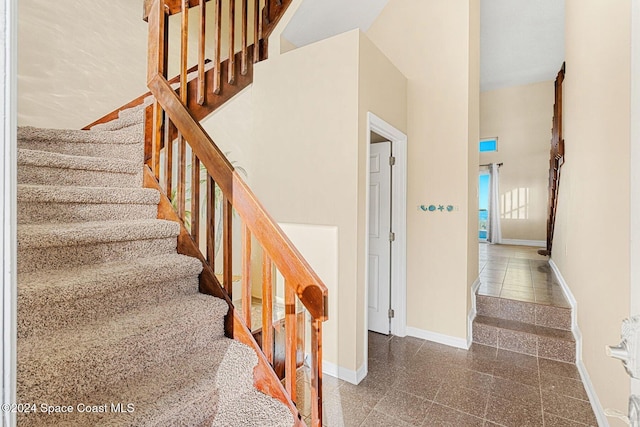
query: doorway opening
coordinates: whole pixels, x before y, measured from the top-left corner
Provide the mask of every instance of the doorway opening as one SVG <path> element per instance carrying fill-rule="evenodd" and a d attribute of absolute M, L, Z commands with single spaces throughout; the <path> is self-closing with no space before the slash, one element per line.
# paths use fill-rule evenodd
<path fill-rule="evenodd" d="M 377 317 L 381 333 L 406 336 L 406 223 L 407 181 L 407 136 L 372 113 L 368 113 L 367 145 L 366 150 L 366 204 L 367 208 L 365 234 L 365 276 L 364 309 L 365 364 L 367 359 L 368 332 L 372 327 L 377 333 L 374 317 L 370 322 L 371 306 L 382 316 Z M 385 165 L 389 168 L 388 182 L 385 177 L 381 182 L 377 182 L 378 177 L 373 176 Z M 377 240 L 380 248 L 385 251 L 381 254 L 375 254 L 371 249 Z M 370 283 L 377 283 L 375 293 L 371 290 Z M 387 203 L 382 200 L 382 195 L 386 195 Z"/>
<path fill-rule="evenodd" d="M 490 175 L 488 170 L 482 170 L 479 172 L 478 199 L 478 216 L 479 224 L 478 231 L 479 229 L 478 238 L 480 242 L 487 242 L 488 234 L 488 223 L 489 201 L 490 179 Z"/>

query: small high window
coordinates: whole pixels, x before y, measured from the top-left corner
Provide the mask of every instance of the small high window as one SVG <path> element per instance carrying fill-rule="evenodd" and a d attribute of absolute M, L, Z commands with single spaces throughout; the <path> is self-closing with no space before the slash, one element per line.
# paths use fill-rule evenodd
<path fill-rule="evenodd" d="M 482 152 L 488 152 L 497 151 L 497 143 L 498 137 L 493 137 L 495 138 L 489 138 L 481 139 L 479 143 L 479 151 Z"/>

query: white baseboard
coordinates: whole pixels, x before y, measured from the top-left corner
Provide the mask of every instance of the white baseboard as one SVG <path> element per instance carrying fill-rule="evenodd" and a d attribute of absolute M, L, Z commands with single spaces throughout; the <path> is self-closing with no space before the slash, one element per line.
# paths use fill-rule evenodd
<path fill-rule="evenodd" d="M 610 425 L 591 381 L 589 375 L 585 366 L 582 360 L 577 360 L 576 365 L 579 372 L 587 394 L 589 398 L 590 402 L 595 414 L 599 427 L 609 427 Z"/>
<path fill-rule="evenodd" d="M 564 294 L 572 309 L 572 330 L 576 343 L 576 365 L 597 420 L 600 427 L 609 427 L 609 423 L 594 387 L 582 358 L 582 335 L 577 323 L 577 301 L 573 295 L 566 281 L 554 261 L 550 258 L 549 263 L 553 271 L 555 276 L 559 283 Z"/>
<path fill-rule="evenodd" d="M 323 373 L 331 376 L 348 382 L 352 384 L 356 385 L 362 381 L 367 374 L 367 363 L 365 362 L 357 371 L 348 369 L 329 362 L 323 361 L 322 364 L 322 369 Z"/>
<path fill-rule="evenodd" d="M 467 348 L 471 347 L 473 336 L 472 331 L 473 333 L 473 321 L 477 314 L 476 297 L 476 293 L 480 285 L 481 285 L 480 278 L 476 278 L 471 287 L 471 307 L 468 316 L 467 341 Z"/>
<path fill-rule="evenodd" d="M 509 239 L 502 239 L 501 244 L 512 245 L 525 246 L 542 247 L 546 247 L 546 241 L 540 240 L 531 240 Z"/>
<path fill-rule="evenodd" d="M 410 336 L 458 348 L 467 350 L 469 348 L 467 344 L 467 339 L 463 338 L 455 337 L 435 332 L 428 331 L 417 328 L 407 326 L 406 331 L 408 336 Z"/>

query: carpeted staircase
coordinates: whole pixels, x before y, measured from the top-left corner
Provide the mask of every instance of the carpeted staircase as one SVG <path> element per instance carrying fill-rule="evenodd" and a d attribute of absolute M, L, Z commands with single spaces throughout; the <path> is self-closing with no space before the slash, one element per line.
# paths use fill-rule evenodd
<path fill-rule="evenodd" d="M 175 253 L 180 224 L 156 219 L 159 192 L 142 188 L 143 148 L 142 107 L 122 112 L 119 119 L 90 131 L 19 128 L 18 183 L 18 403 L 35 404 L 36 413 L 19 414 L 18 426 L 291 426 L 294 422 L 291 412 L 278 401 L 257 391 L 253 385 L 253 369 L 258 359 L 253 350 L 224 336 L 223 319 L 229 308 L 224 300 L 198 293 L 198 277 L 202 267 L 198 260 Z M 41 410 L 59 411 L 71 405 L 72 412 L 47 414 Z"/>

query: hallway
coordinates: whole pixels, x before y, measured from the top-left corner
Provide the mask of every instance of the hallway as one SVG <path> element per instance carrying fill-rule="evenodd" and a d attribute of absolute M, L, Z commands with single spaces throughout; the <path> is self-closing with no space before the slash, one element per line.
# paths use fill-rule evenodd
<path fill-rule="evenodd" d="M 400 338 L 369 333 L 369 374 L 358 386 L 324 375 L 324 426 L 398 427 L 455 426 L 561 426 L 565 427 L 598 426 L 575 365 L 535 357 L 475 344 L 467 351 L 411 337 Z M 301 383 L 309 380 L 308 373 L 299 370 L 300 394 L 309 388 Z M 308 414 L 308 405 L 304 405 L 303 412 Z"/>
<path fill-rule="evenodd" d="M 493 426 L 519 427 L 526 426 L 564 427 L 597 426 L 597 422 L 575 365 L 482 345 L 475 344 L 467 351 L 411 337 L 386 336 L 369 332 L 368 376 L 357 386 L 327 375 L 323 376 L 324 426 L 364 426 L 368 427 Z M 516 246 L 480 244 L 480 275 L 482 284 L 477 294 L 549 306 L 551 310 L 564 310 L 568 304 L 544 257 L 537 255 L 536 248 Z M 308 403 L 309 374 L 303 367 L 299 372 L 298 401 Z M 310 412 L 307 404 L 301 406 L 304 416 Z"/>

